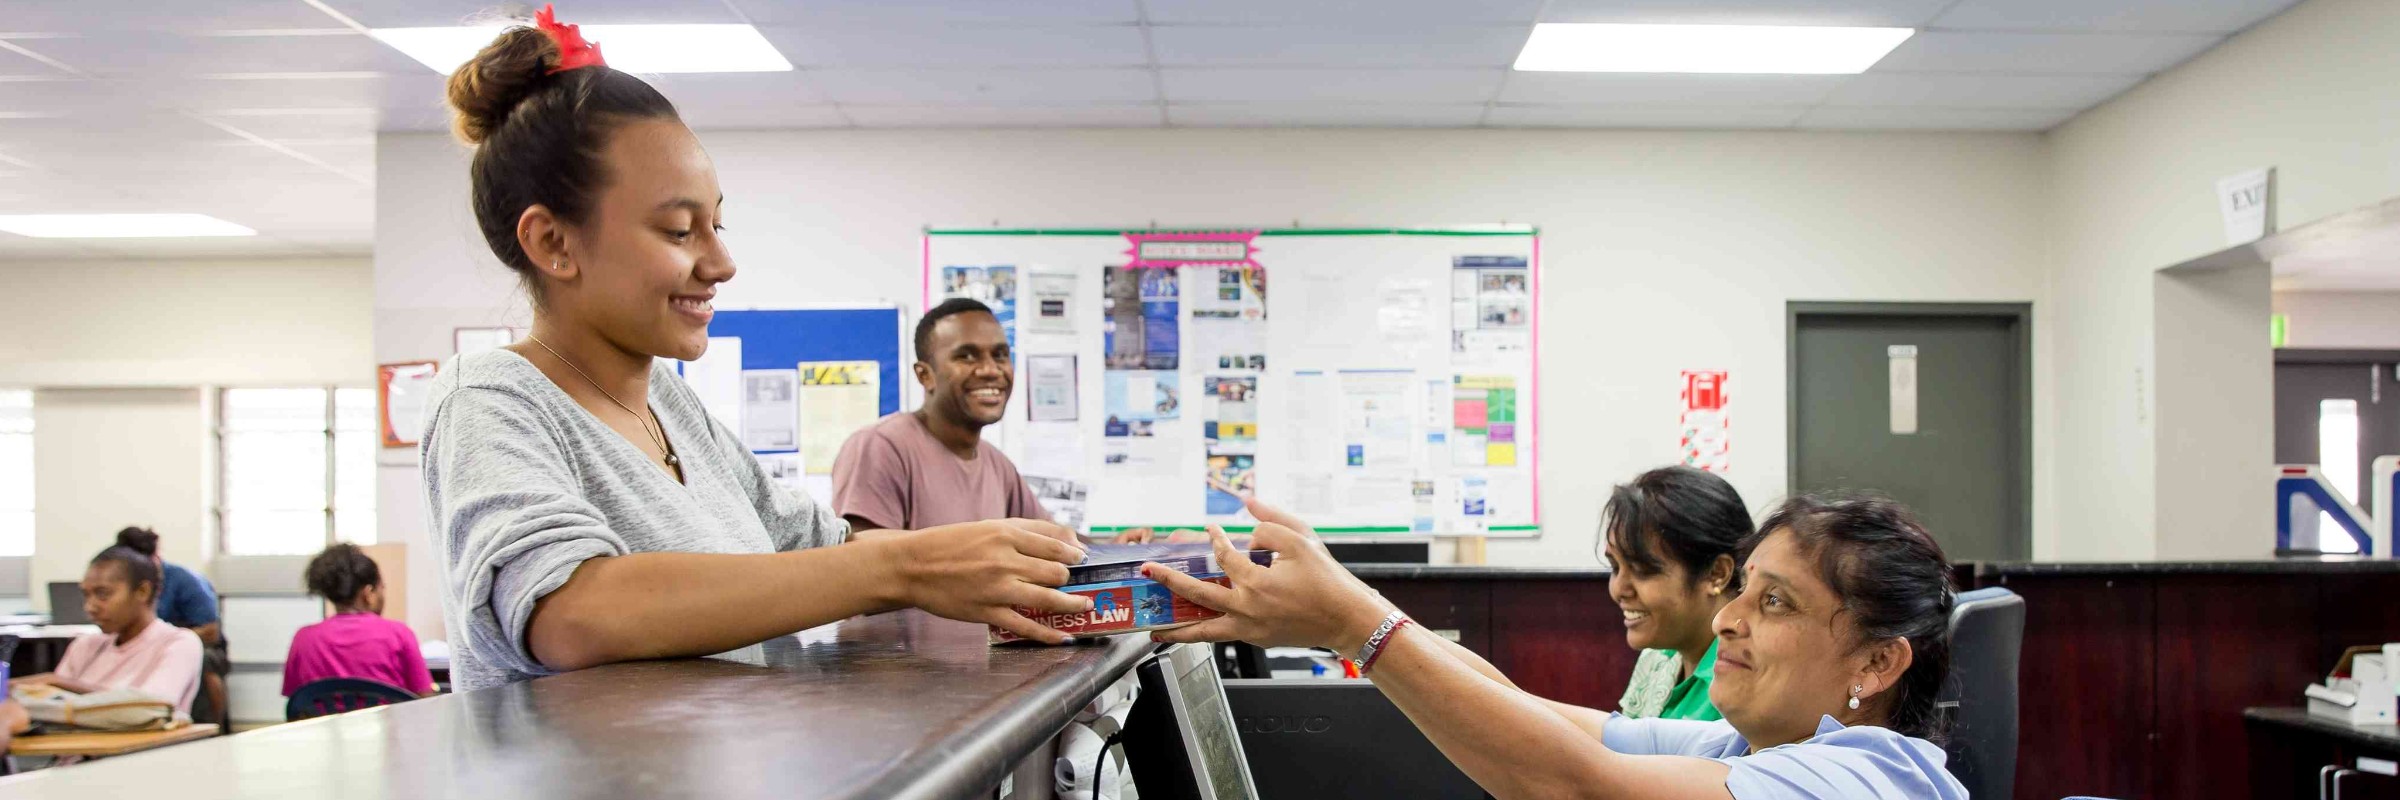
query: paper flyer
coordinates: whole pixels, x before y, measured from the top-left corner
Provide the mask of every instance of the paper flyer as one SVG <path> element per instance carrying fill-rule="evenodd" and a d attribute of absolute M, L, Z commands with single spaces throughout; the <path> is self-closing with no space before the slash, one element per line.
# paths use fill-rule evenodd
<path fill-rule="evenodd" d="M 699 397 L 705 410 L 720 423 L 735 431 L 742 431 L 743 387 L 741 369 L 743 346 L 740 337 L 710 337 L 705 353 L 697 360 L 680 363 L 682 377 Z"/>
<path fill-rule="evenodd" d="M 1031 354 L 1025 355 L 1028 419 L 1037 422 L 1075 421 L 1079 415 L 1077 355 L 1070 354 Z"/>
<path fill-rule="evenodd" d="M 1257 378 L 1253 376 L 1212 376 L 1204 379 L 1203 432 L 1206 445 L 1206 484 L 1204 496 L 1205 513 L 1215 518 L 1245 515 L 1243 499 L 1254 495 L 1256 487 L 1254 471 L 1258 432 Z"/>
<path fill-rule="evenodd" d="M 1139 436 L 1135 437 L 1110 437 L 1103 440 L 1102 468 L 1116 476 L 1169 477 L 1183 474 L 1184 468 L 1179 456 L 1183 449 L 1180 439 L 1172 437 Z"/>
<path fill-rule="evenodd" d="M 800 384 L 798 407 L 800 447 L 807 474 L 830 474 L 835 457 L 850 435 L 859 429 L 873 424 L 880 416 L 879 364 L 871 361 L 799 362 Z"/>
<path fill-rule="evenodd" d="M 1074 275 L 1066 273 L 1029 272 L 1027 283 L 1027 330 L 1031 332 L 1069 334 L 1076 330 L 1078 281 Z"/>
<path fill-rule="evenodd" d="M 769 453 L 756 456 L 762 470 L 771 481 L 797 492 L 807 492 L 807 474 L 802 453 Z"/>
<path fill-rule="evenodd" d="M 1682 371 L 1682 403 L 1680 447 L 1684 463 L 1710 472 L 1723 473 L 1729 468 L 1729 421 L 1725 388 L 1728 371 Z"/>
<path fill-rule="evenodd" d="M 1338 420 L 1339 393 L 1333 376 L 1320 370 L 1293 371 L 1289 384 L 1287 412 L 1290 430 L 1278 434 L 1291 443 L 1287 452 L 1295 461 L 1297 470 L 1330 474 L 1344 465 L 1344 449 L 1341 441 L 1342 427 Z"/>
<path fill-rule="evenodd" d="M 1105 436 L 1113 438 L 1143 438 L 1156 436 L 1155 423 L 1180 418 L 1180 373 L 1161 370 L 1106 370 L 1104 374 L 1104 397 L 1107 417 L 1103 428 Z"/>
<path fill-rule="evenodd" d="M 1012 348 L 1016 346 L 1016 269 L 1012 266 L 948 266 L 943 268 L 943 300 L 962 297 L 979 301 L 990 307 L 995 317 L 1002 327 Z"/>
<path fill-rule="evenodd" d="M 1243 499 L 1255 495 L 1254 456 L 1247 454 L 1212 454 L 1207 457 L 1207 469 L 1205 495 L 1205 513 L 1212 517 L 1236 517 L 1247 516 Z"/>
<path fill-rule="evenodd" d="M 1104 320 L 1103 337 L 1107 368 L 1114 370 L 1174 370 L 1180 367 L 1180 307 L 1178 270 L 1170 267 L 1148 268 L 1105 267 L 1103 271 L 1104 293 Z"/>
<path fill-rule="evenodd" d="M 1262 372 L 1269 366 L 1266 351 L 1266 328 L 1264 322 L 1248 320 L 1195 318 L 1188 336 L 1191 352 L 1198 368 L 1204 370 Z"/>
<path fill-rule="evenodd" d="M 1255 266 L 1207 266 L 1185 268 L 1193 282 L 1193 296 L 1189 298 L 1194 319 L 1263 321 L 1266 317 L 1266 292 L 1265 269 Z"/>
<path fill-rule="evenodd" d="M 1085 513 L 1089 484 L 1065 478 L 1049 477 L 1027 474 L 1022 477 L 1055 523 L 1081 533 L 1085 529 Z"/>
<path fill-rule="evenodd" d="M 1227 454 L 1255 454 L 1258 434 L 1257 377 L 1223 377 L 1213 376 L 1204 378 L 1203 433 L 1210 455 Z"/>
<path fill-rule="evenodd" d="M 1404 470 L 1410 466 L 1415 452 L 1408 398 L 1415 377 L 1409 370 L 1346 370 L 1338 373 L 1344 466 L 1355 469 Z"/>
<path fill-rule="evenodd" d="M 1033 422 L 1025 425 L 1025 445 L 1017 464 L 1022 474 L 1031 475 L 1073 476 L 1085 474 L 1086 464 L 1081 426 L 1071 422 Z"/>
<path fill-rule="evenodd" d="M 746 370 L 742 372 L 743 391 L 742 438 L 745 445 L 754 452 L 793 452 L 799 449 L 796 392 L 798 377 L 797 369 L 777 370 Z"/>
<path fill-rule="evenodd" d="M 1460 466 L 1484 466 L 1503 467 L 1516 465 L 1516 391 L 1514 377 L 1487 375 L 1459 375 L 1454 378 L 1452 462 Z"/>
<path fill-rule="evenodd" d="M 1528 259 L 1518 256 L 1459 256 L 1453 258 L 1452 283 L 1452 353 L 1476 360 L 1486 360 L 1500 355 L 1527 351 L 1530 343 L 1532 300 Z"/>

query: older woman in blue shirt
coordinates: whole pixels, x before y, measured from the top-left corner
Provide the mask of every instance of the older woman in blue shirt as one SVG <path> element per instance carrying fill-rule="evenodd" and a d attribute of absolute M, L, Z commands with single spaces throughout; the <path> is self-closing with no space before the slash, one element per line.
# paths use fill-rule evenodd
<path fill-rule="evenodd" d="M 1145 571 L 1188 599 L 1224 612 L 1225 616 L 1152 636 L 1166 642 L 1242 640 L 1264 645 L 1321 646 L 1357 655 L 1370 679 L 1463 771 L 1496 797 L 1784 800 L 1863 798 L 1963 800 L 1967 792 L 1945 769 L 1934 697 L 1948 667 L 1947 619 L 1952 606 L 1946 558 L 1906 508 L 1883 498 L 1825 499 L 1803 496 L 1783 503 L 1746 542 L 1741 594 L 1717 613 L 1718 663 L 1710 695 L 1723 721 L 1631 719 L 1528 695 L 1481 658 L 1416 625 L 1332 560 L 1304 522 L 1255 503 L 1255 546 L 1279 552 L 1273 566 L 1258 566 L 1236 556 L 1222 532 L 1212 530 L 1230 589 L 1146 564 Z"/>

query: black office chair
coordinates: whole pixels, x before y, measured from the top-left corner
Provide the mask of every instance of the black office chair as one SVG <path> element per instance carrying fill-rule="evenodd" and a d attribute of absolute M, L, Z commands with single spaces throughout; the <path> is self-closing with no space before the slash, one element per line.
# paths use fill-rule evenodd
<path fill-rule="evenodd" d="M 1948 769 L 1967 788 L 1970 797 L 2012 798 L 2018 736 L 2019 663 L 2025 620 L 2024 598 L 2005 588 L 1993 587 L 1957 594 L 1950 622 L 1952 665 L 1936 700 L 1949 726 Z"/>
<path fill-rule="evenodd" d="M 351 678 L 330 678 L 304 684 L 287 700 L 286 721 L 294 721 L 414 700 L 417 696 L 402 688 L 371 680 Z"/>

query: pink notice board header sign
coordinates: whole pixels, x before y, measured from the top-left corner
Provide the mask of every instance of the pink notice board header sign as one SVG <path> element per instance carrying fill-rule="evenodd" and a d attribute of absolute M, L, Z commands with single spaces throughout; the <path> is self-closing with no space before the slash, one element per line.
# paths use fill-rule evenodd
<path fill-rule="evenodd" d="M 1131 257 L 1128 268 L 1170 268 L 1184 266 L 1234 266 L 1259 268 L 1254 256 L 1258 252 L 1254 242 L 1259 232 L 1255 230 L 1229 231 L 1125 232 L 1130 248 L 1124 253 Z"/>

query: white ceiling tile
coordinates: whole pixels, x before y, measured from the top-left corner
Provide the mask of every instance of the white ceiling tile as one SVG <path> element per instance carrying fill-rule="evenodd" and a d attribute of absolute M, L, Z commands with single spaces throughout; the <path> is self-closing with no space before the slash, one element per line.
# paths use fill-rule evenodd
<path fill-rule="evenodd" d="M 852 121 L 833 105 L 768 104 L 736 105 L 712 104 L 695 107 L 682 113 L 683 121 L 694 130 L 749 130 L 848 127 Z"/>
<path fill-rule="evenodd" d="M 2216 45 L 2224 37 L 2214 34 L 1998 33 L 1945 31 L 1922 31 L 1904 42 L 1871 69 L 1875 72 L 1989 72 L 2023 74 L 2149 74 L 2172 67 Z"/>
<path fill-rule="evenodd" d="M 810 83 L 835 103 L 902 106 L 1056 106 L 1141 104 L 1159 100 L 1150 71 L 1139 69 L 1088 70 L 1063 69 L 1055 70 L 1025 69 L 1017 70 L 829 70 L 809 72 Z"/>
<path fill-rule="evenodd" d="M 1798 127 L 1806 129 L 1873 130 L 2036 131 L 2047 130 L 2072 117 L 2077 111 L 2058 109 L 2043 110 L 1920 108 L 1857 108 L 1821 107 L 1811 110 L 1800 119 Z"/>
<path fill-rule="evenodd" d="M 2112 31 L 2172 33 L 2232 33 L 2294 5 L 2297 0 L 1963 0 L 1934 21 L 1934 25 L 1943 29 L 2046 31 Z"/>
<path fill-rule="evenodd" d="M 185 0 L 149 0 L 145 2 L 94 3 L 87 0 L 0 0 L 0 32 L 92 33 L 141 30 L 175 32 L 239 29 L 283 29 L 325 27 L 336 24 L 321 12 L 298 0 L 208 0 L 202 3 Z"/>
<path fill-rule="evenodd" d="M 1752 75 L 1511 72 L 1499 99 L 1504 102 L 1538 104 L 1619 104 L 1665 106 L 1744 106 L 1804 107 L 1819 103 L 1853 76 L 1827 75 Z"/>
<path fill-rule="evenodd" d="M 1252 25 L 1270 23 L 1304 23 L 1349 24 L 1366 18 L 1381 22 L 1440 23 L 1531 23 L 1544 3 L 1540 0 L 1145 0 L 1151 22 L 1169 24 L 1195 23 Z"/>
<path fill-rule="evenodd" d="M 1852 77 L 1832 93 L 1825 104 L 1835 106 L 1983 108 L 2084 109 L 2103 101 L 2140 82 L 2144 76 L 2047 76 L 1951 75 L 1871 72 Z"/>
<path fill-rule="evenodd" d="M 68 75 L 50 65 L 7 49 L 0 49 L 0 80 L 60 77 Z M 30 46 L 46 40 L 25 40 L 17 45 L 30 48 Z"/>
<path fill-rule="evenodd" d="M 1505 73 L 1498 69 L 1403 69 L 1369 70 L 1214 69 L 1170 68 L 1160 71 L 1166 97 L 1170 103 L 1321 103 L 1344 104 L 1404 103 L 1431 104 L 1488 102 L 1499 87 Z"/>
<path fill-rule="evenodd" d="M 1137 105 L 1062 107 L 1012 106 L 1001 107 L 977 106 L 916 107 L 872 106 L 847 107 L 843 110 L 861 127 L 880 128 L 976 127 L 1156 127 L 1160 125 L 1159 110 L 1153 105 Z"/>
<path fill-rule="evenodd" d="M 376 129 L 378 111 L 371 107 L 358 108 L 304 109 L 238 109 L 201 112 L 201 116 L 265 138 L 279 141 L 372 138 Z"/>
<path fill-rule="evenodd" d="M 915 26 L 900 28 L 762 27 L 761 32 L 787 59 L 804 68 L 972 67 L 1057 66 L 1112 67 L 1145 65 L 1148 59 L 1140 30 L 1135 26 L 1027 27 L 993 26 Z"/>
<path fill-rule="evenodd" d="M 682 74 L 651 76 L 644 78 L 682 111 L 695 110 L 730 110 L 743 105 L 820 105 L 830 101 L 811 84 L 813 74 L 804 72 L 760 72 L 753 73 Z"/>
<path fill-rule="evenodd" d="M 1503 67 L 1512 64 L 1530 34 L 1531 25 L 1454 25 L 1418 27 L 1379 25 L 1311 26 L 1266 27 L 1162 26 L 1153 28 L 1152 35 L 1159 63 L 1170 66 L 1444 67 L 1448 66 Z"/>
<path fill-rule="evenodd" d="M 427 73 L 422 81 L 380 76 L 271 80 L 202 79 L 168 75 L 97 81 L 0 82 L 0 108 L 16 111 L 106 113 L 124 109 L 179 110 L 372 108 L 384 105 L 386 91 L 402 92 L 437 106 L 441 101 L 441 78 Z"/>
<path fill-rule="evenodd" d="M 1797 107 L 1673 107 L 1607 105 L 1603 106 L 1495 106 L 1484 120 L 1488 126 L 1503 127 L 1642 128 L 1690 129 L 1773 129 L 1790 127 L 1805 109 Z"/>
<path fill-rule="evenodd" d="M 1192 105 L 1175 104 L 1169 107 L 1169 117 L 1176 126 L 1225 127 L 1472 127 L 1482 117 L 1483 105 L 1478 103 L 1403 105 L 1348 105 L 1328 103 Z"/>
<path fill-rule="evenodd" d="M 42 40 L 24 43 L 31 50 L 92 75 L 103 77 L 135 77 L 155 75 L 197 76 L 236 73 L 404 72 L 424 70 L 422 66 L 372 38 L 355 33 L 335 36 L 200 36 L 165 33 L 130 33 Z"/>
<path fill-rule="evenodd" d="M 1926 24 L 1954 0 L 1681 0 L 1551 0 L 1540 21 L 1666 24 L 1726 24 L 1919 27 Z"/>
<path fill-rule="evenodd" d="M 528 20 L 544 3 L 525 0 L 324 0 L 326 5 L 369 28 L 454 26 L 512 20 Z M 723 2 L 662 2 L 658 0 L 575 0 L 570 4 L 561 4 L 558 11 L 559 21 L 574 24 L 734 24 L 747 22 Z M 290 0 L 293 4 L 305 6 L 300 0 Z"/>
<path fill-rule="evenodd" d="M 839 25 L 870 24 L 939 25 L 964 23 L 1048 25 L 1053 24 L 1132 24 L 1140 18 L 1135 0 L 891 0 L 730 0 L 756 25 Z"/>

